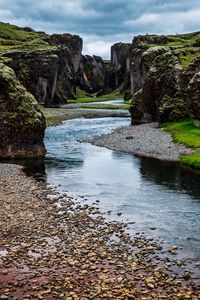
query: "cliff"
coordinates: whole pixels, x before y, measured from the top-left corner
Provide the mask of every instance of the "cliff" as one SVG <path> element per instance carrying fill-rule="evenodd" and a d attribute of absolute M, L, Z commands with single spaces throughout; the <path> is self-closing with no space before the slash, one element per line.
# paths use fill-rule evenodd
<path fill-rule="evenodd" d="M 82 40 L 79 36 L 68 34 L 60 34 L 48 35 L 42 32 L 36 32 L 29 28 L 22 28 L 8 24 L 0 23 L 0 56 L 11 58 L 8 64 L 15 72 L 20 81 L 35 97 L 39 101 L 44 102 L 47 107 L 59 104 L 66 103 L 68 98 L 74 98 L 76 93 L 77 79 L 77 75 L 80 65 L 82 46 Z"/>
<path fill-rule="evenodd" d="M 129 78 L 129 67 L 130 63 L 129 58 L 129 53 L 131 46 L 131 44 L 121 43 L 115 43 L 111 48 L 111 63 L 106 73 L 104 85 L 103 89 L 100 91 L 99 95 L 110 93 L 114 90 L 120 88 L 125 92 L 125 98 L 127 98 L 127 95 L 130 94 L 128 90 L 129 84 L 127 79 L 127 75 Z"/>
<path fill-rule="evenodd" d="M 194 119 L 196 124 L 200 124 L 199 105 L 199 80 L 200 40 L 200 32 L 187 34 L 163 36 L 155 35 L 150 35 L 138 36 L 133 39 L 132 44 L 116 44 L 112 46 L 111 51 L 112 64 L 111 73 L 112 80 L 116 84 L 108 83 L 113 87 L 120 87 L 124 94 L 124 99 L 133 99 L 130 110 L 132 118 L 132 124 L 136 124 L 153 121 L 164 122 L 178 120 L 190 116 Z"/>
<path fill-rule="evenodd" d="M 17 78 L 13 70 L 0 61 L 0 157 L 8 158 L 29 156 L 43 156 L 45 153 L 45 149 L 43 141 L 45 128 L 45 121 L 43 116 L 37 106 L 37 102 L 33 96 L 23 87 Z"/>
<path fill-rule="evenodd" d="M 190 34 L 170 36 L 147 36 L 139 36 L 133 40 L 130 58 L 131 66 L 130 72 L 131 92 L 133 99 L 133 104 L 131 108 L 132 120 L 133 123 L 153 121 L 158 121 L 161 123 L 182 119 L 190 115 L 191 117 L 191 110 L 187 102 L 192 100 L 187 98 L 187 89 L 191 80 L 196 73 L 198 68 L 191 68 L 191 64 L 196 58 L 200 57 L 200 32 Z M 139 92 L 140 97 L 137 96 Z"/>
<path fill-rule="evenodd" d="M 107 73 L 109 69 L 109 64 L 102 59 L 101 57 L 97 56 L 82 55 L 80 63 L 79 72 L 79 77 L 78 86 L 89 93 L 96 93 L 103 89 L 105 84 Z"/>
<path fill-rule="evenodd" d="M 97 92 L 103 88 L 107 71 L 106 72 L 107 64 L 99 57 L 95 56 L 91 57 L 82 55 L 82 51 L 83 41 L 79 36 L 66 33 L 49 35 L 43 32 L 37 32 L 30 28 L 21 28 L 14 25 L 6 24 L 0 22 L 0 60 L 1 64 L 0 99 L 1 136 L 0 153 L 0 157 L 10 157 L 44 155 L 45 151 L 43 141 L 45 126 L 44 118 L 37 108 L 37 102 L 42 102 L 47 107 L 63 104 L 67 103 L 67 99 L 72 99 L 76 97 L 76 88 L 79 87 L 91 93 Z"/>

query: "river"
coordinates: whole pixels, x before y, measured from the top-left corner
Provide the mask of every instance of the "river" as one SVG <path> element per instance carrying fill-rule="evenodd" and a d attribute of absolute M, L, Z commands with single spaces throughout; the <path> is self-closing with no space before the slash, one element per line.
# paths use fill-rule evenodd
<path fill-rule="evenodd" d="M 83 141 L 91 137 L 112 131 L 112 129 L 130 125 L 130 118 L 102 118 L 100 119 L 77 119 L 66 121 L 61 125 L 47 128 L 45 139 L 46 148 L 48 152 L 43 167 L 37 173 L 34 166 L 34 175 L 41 178 L 45 179 L 49 186 L 54 186 L 85 203 L 96 203 L 104 213 L 106 218 L 122 220 L 131 223 L 128 228 L 132 232 L 142 232 L 146 235 L 163 241 L 168 246 L 176 244 L 181 250 L 178 255 L 179 258 L 189 258 L 196 261 L 200 261 L 200 176 L 182 167 L 176 162 L 165 162 L 148 158 L 139 158 L 132 155 L 97 147 Z M 28 172 L 31 173 L 31 167 Z"/>

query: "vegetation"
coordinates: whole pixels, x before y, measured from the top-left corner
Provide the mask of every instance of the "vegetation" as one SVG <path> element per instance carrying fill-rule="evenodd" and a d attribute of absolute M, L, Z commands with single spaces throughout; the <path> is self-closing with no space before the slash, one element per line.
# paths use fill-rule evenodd
<path fill-rule="evenodd" d="M 127 110 L 129 109 L 129 105 L 126 104 L 122 105 L 106 104 L 95 104 L 97 105 L 93 104 L 95 105 L 82 105 L 81 108 L 92 109 L 106 109 L 121 110 Z"/>
<path fill-rule="evenodd" d="M 193 121 L 189 119 L 187 120 L 165 124 L 162 126 L 165 131 L 169 132 L 172 136 L 174 141 L 177 142 L 181 143 L 191 148 L 195 149 L 199 149 L 200 147 L 200 128 L 195 127 L 194 123 L 192 122 Z M 200 168 L 200 152 L 198 152 L 191 155 L 182 155 L 180 158 L 182 163 L 196 168 Z"/>
<path fill-rule="evenodd" d="M 200 169 L 200 152 L 196 153 L 195 153 L 191 155 L 184 155 L 180 157 L 182 163 L 189 166 Z"/>
<path fill-rule="evenodd" d="M 128 100 L 124 101 L 124 104 L 131 105 L 133 103 L 133 99 Z"/>
<path fill-rule="evenodd" d="M 43 40 L 44 36 L 44 33 L 42 33 L 36 32 L 30 29 L 24 29 L 17 26 L 6 23 L 4 23 L 0 22 L 0 50 L 9 50 L 27 47 L 32 47 L 30 48 L 36 47 L 40 47 L 44 48 L 44 47 L 49 44 Z"/>
<path fill-rule="evenodd" d="M 170 132 L 175 142 L 183 143 L 185 145 L 191 148 L 199 148 L 200 146 L 200 128 L 197 128 L 192 121 L 193 120 L 187 119 L 189 120 L 185 120 L 171 123 L 164 124 L 162 127 L 165 131 Z"/>
<path fill-rule="evenodd" d="M 123 98 L 123 96 L 119 91 L 115 91 L 109 94 L 103 95 L 99 97 L 96 97 L 96 95 L 91 95 L 91 97 L 86 96 L 84 97 L 80 96 L 80 94 L 78 94 L 78 96 L 76 100 L 68 100 L 68 103 L 87 103 L 96 102 L 109 101 L 111 100 Z"/>
<path fill-rule="evenodd" d="M 186 69 L 191 62 L 195 59 L 199 57 L 200 57 L 200 53 L 192 53 L 192 55 L 189 51 L 186 55 L 181 54 L 180 56 L 181 64 L 184 69 Z"/>

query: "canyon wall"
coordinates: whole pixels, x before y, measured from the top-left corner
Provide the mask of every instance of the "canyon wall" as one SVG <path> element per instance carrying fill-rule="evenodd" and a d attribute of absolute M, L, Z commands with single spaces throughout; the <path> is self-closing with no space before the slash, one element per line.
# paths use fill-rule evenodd
<path fill-rule="evenodd" d="M 200 105 L 199 97 L 200 91 L 199 81 L 200 39 L 200 32 L 187 34 L 163 36 L 151 35 L 138 36 L 133 39 L 132 44 L 116 44 L 111 47 L 111 61 L 112 65 L 111 69 L 112 79 L 115 83 L 112 88 L 120 88 L 123 93 L 125 99 L 132 99 L 132 104 L 130 110 L 132 118 L 132 124 L 138 124 L 153 121 L 157 121 L 161 123 L 182 119 L 190 116 L 194 119 L 196 124 L 200 123 L 199 107 Z"/>

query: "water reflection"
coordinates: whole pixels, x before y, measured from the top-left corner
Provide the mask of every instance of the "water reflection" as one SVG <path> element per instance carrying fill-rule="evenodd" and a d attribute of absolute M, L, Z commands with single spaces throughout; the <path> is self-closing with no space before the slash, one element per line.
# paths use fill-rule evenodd
<path fill-rule="evenodd" d="M 180 164 L 176 162 L 172 162 L 162 161 L 154 159 L 142 157 L 141 162 L 140 171 L 144 179 L 147 180 L 152 181 L 158 185 L 162 185 L 172 190 L 178 191 L 182 193 L 186 193 L 199 201 L 200 201 L 200 175 L 189 169 L 185 167 L 180 166 Z"/>
<path fill-rule="evenodd" d="M 87 196 L 88 201 L 101 200 L 99 204 L 101 210 L 105 212 L 112 211 L 110 218 L 118 218 L 117 212 L 122 212 L 122 219 L 129 221 L 134 221 L 137 223 L 130 229 L 143 231 L 156 237 L 160 237 L 172 244 L 178 244 L 183 247 L 182 254 L 188 257 L 193 257 L 200 259 L 199 247 L 200 243 L 199 237 L 200 223 L 200 176 L 182 167 L 178 163 L 160 161 L 148 158 L 139 158 L 135 156 L 90 145 L 90 144 L 77 142 L 80 140 L 88 139 L 90 137 L 109 132 L 115 128 L 129 125 L 130 120 L 125 118 L 103 118 L 101 119 L 81 119 L 71 120 L 59 126 L 48 128 L 46 132 L 45 144 L 48 151 L 47 158 L 43 161 L 36 161 L 32 166 L 28 164 L 26 169 L 29 173 L 34 174 L 41 179 L 41 177 L 49 184 L 59 186 L 61 190 L 67 191 L 72 195 L 76 197 L 83 196 Z M 153 224 L 157 229 L 153 232 L 148 229 Z"/>

